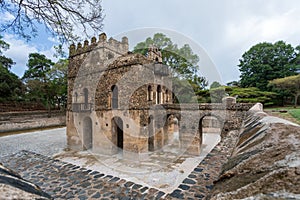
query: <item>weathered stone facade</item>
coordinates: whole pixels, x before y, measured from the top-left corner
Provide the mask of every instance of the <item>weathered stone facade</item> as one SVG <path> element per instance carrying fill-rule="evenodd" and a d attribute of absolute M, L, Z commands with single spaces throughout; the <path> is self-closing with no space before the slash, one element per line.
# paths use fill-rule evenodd
<path fill-rule="evenodd" d="M 172 81 L 168 67 L 162 64 L 161 54 L 157 48 L 150 46 L 147 57 L 140 54 L 135 54 L 128 52 L 128 39 L 124 36 L 120 42 L 112 38 L 108 40 L 104 33 L 99 36 L 99 41 L 92 37 L 91 44 L 86 40 L 83 46 L 79 43 L 76 48 L 73 44 L 70 48 L 68 82 L 67 130 L 68 144 L 71 148 L 80 150 L 89 149 L 95 153 L 106 154 L 115 154 L 121 151 L 124 156 L 142 157 L 149 152 L 161 149 L 167 145 L 175 145 L 179 151 L 188 152 L 195 155 L 199 155 L 201 151 L 202 137 L 202 121 L 205 116 L 215 116 L 223 126 L 223 134 L 233 128 L 238 128 L 244 112 L 249 109 L 251 105 L 237 104 L 230 98 L 222 104 L 191 104 L 185 105 L 173 104 Z"/>

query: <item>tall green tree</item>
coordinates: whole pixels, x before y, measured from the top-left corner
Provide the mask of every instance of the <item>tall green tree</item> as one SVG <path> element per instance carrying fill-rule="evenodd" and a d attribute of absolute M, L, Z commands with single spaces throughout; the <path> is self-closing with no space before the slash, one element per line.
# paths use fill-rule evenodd
<path fill-rule="evenodd" d="M 55 88 L 52 88 L 50 83 L 52 83 L 50 79 L 49 74 L 54 64 L 51 60 L 46 57 L 45 55 L 37 53 L 33 53 L 29 54 L 29 59 L 27 65 L 28 69 L 26 70 L 22 79 L 25 81 L 27 90 L 28 98 L 29 96 L 30 100 L 41 102 L 47 106 L 49 110 L 49 114 L 50 113 L 51 107 L 51 102 L 52 98 L 55 93 Z"/>
<path fill-rule="evenodd" d="M 199 59 L 198 55 L 194 54 L 192 50 L 188 44 L 184 44 L 183 46 L 179 48 L 178 45 L 173 43 L 170 38 L 165 35 L 161 33 L 156 33 L 153 37 L 149 37 L 144 41 L 137 44 L 134 48 L 133 53 L 140 53 L 146 56 L 150 46 L 155 46 L 161 51 L 162 55 L 162 63 L 168 65 L 172 69 L 172 73 L 173 77 L 179 79 L 174 81 L 174 86 L 173 90 L 180 95 L 187 87 L 186 83 L 187 83 L 191 86 L 195 93 L 199 92 L 199 91 L 204 89 L 208 84 L 205 78 L 199 75 L 200 74 L 198 65 Z M 190 95 L 185 96 L 181 98 L 186 101 Z M 187 81 L 184 83 L 180 83 L 180 81 Z M 178 89 L 178 91 L 174 90 Z"/>
<path fill-rule="evenodd" d="M 52 69 L 49 72 L 50 82 L 49 82 L 51 89 L 52 87 L 51 91 L 55 91 L 55 93 L 53 95 L 53 105 L 57 105 L 59 110 L 67 108 L 66 107 L 67 99 L 67 81 L 68 63 L 68 59 L 59 59 L 54 65 Z"/>
<path fill-rule="evenodd" d="M 24 38 L 29 39 L 37 34 L 38 28 L 37 23 L 44 24 L 46 28 L 63 42 L 71 40 L 75 40 L 81 36 L 87 36 L 89 30 L 92 30 L 97 33 L 102 30 L 103 20 L 103 10 L 101 4 L 101 0 L 70 0 L 66 1 L 62 0 L 40 0 L 36 1 L 26 0 L 22 0 L 18 1 L 14 0 L 0 0 L 0 9 L 1 13 L 7 13 L 13 18 L 10 20 L 5 20 L 1 23 L 0 32 L 8 30 Z M 75 28 L 82 31 L 79 36 L 74 32 Z"/>
<path fill-rule="evenodd" d="M 300 68 L 300 63 L 296 62 L 299 57 L 299 48 L 294 48 L 289 44 L 282 41 L 279 41 L 273 44 L 265 42 L 255 45 L 242 55 L 242 57 L 238 66 L 241 73 L 240 79 L 240 83 L 242 87 L 256 87 L 262 90 L 268 90 L 267 86 L 269 81 L 278 78 L 280 78 L 297 74 Z"/>
<path fill-rule="evenodd" d="M 9 49 L 10 45 L 4 41 L 2 36 L 0 34 L 0 66 L 6 68 L 6 69 L 10 69 L 11 68 L 13 64 L 15 64 L 12 59 L 7 57 L 3 55 L 3 52 Z"/>
<path fill-rule="evenodd" d="M 22 97 L 21 96 L 23 90 L 22 85 L 23 87 L 21 80 L 15 74 L 10 71 L 10 69 L 14 63 L 12 59 L 7 57 L 3 55 L 3 52 L 9 49 L 9 44 L 5 42 L 2 38 L 2 36 L 0 36 L 0 101 L 4 101 L 17 100 Z"/>
<path fill-rule="evenodd" d="M 282 78 L 272 80 L 271 82 L 270 80 L 270 85 L 274 85 L 274 86 L 279 88 L 280 89 L 289 91 L 294 97 L 294 107 L 298 106 L 297 105 L 297 102 L 298 98 L 300 95 L 300 74 L 292 76 L 290 76 Z"/>
<path fill-rule="evenodd" d="M 215 81 L 210 85 L 210 89 L 217 88 L 222 86 L 219 82 Z"/>

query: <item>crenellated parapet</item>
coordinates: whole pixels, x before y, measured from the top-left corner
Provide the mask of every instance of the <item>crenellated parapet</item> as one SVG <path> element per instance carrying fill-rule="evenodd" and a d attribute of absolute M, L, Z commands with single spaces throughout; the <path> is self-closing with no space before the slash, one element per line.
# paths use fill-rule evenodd
<path fill-rule="evenodd" d="M 87 53 L 97 48 L 108 48 L 115 52 L 120 54 L 124 54 L 128 52 L 129 48 L 128 42 L 128 38 L 127 37 L 123 37 L 121 41 L 119 41 L 113 38 L 109 38 L 107 41 L 107 36 L 104 32 L 99 35 L 98 42 L 96 37 L 92 37 L 90 41 L 86 40 L 83 43 L 83 44 L 79 42 L 77 45 L 73 44 L 70 45 L 69 50 L 69 57 L 73 57 L 77 55 Z"/>

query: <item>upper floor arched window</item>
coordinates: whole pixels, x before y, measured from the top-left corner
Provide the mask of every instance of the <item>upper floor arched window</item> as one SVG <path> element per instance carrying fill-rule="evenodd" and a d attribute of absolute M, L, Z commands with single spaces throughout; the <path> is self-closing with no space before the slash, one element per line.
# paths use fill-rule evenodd
<path fill-rule="evenodd" d="M 161 87 L 159 84 L 157 87 L 157 97 L 156 95 L 157 99 L 157 104 L 161 104 Z"/>
<path fill-rule="evenodd" d="M 153 92 L 152 87 L 150 84 L 148 87 L 148 94 L 147 92 L 148 101 L 152 101 L 153 97 Z"/>
<path fill-rule="evenodd" d="M 118 87 L 115 85 L 114 84 L 111 88 L 112 96 L 112 105 L 111 103 L 112 107 L 113 108 L 118 108 Z"/>

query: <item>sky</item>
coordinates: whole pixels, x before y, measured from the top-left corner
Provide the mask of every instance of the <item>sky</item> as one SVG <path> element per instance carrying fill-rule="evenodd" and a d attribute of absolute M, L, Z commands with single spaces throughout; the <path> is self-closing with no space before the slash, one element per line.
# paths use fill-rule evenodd
<path fill-rule="evenodd" d="M 260 42 L 274 42 L 282 40 L 294 46 L 300 45 L 300 0 L 294 0 L 212 0 L 208 1 L 200 0 L 154 0 L 150 1 L 140 0 L 132 0 L 128 1 L 120 0 L 103 0 L 102 4 L 105 16 L 103 30 L 108 36 L 117 38 L 121 35 L 129 35 L 130 50 L 134 47 L 136 43 L 142 41 L 147 37 L 152 36 L 155 31 L 159 31 L 164 33 L 168 36 L 176 35 L 174 40 L 179 39 L 178 43 L 189 42 L 194 52 L 199 54 L 201 64 L 200 70 L 204 76 L 209 76 L 209 83 L 216 80 L 224 84 L 228 82 L 238 80 L 240 74 L 238 68 L 239 60 L 244 52 L 246 52 L 252 46 Z M 39 52 L 44 54 L 51 58 L 54 52 L 53 47 L 55 40 L 41 27 L 39 36 L 28 43 L 14 35 L 8 33 L 4 33 L 4 40 L 10 44 L 10 50 L 4 54 L 12 59 L 17 63 L 12 69 L 18 76 L 22 76 L 26 67 L 29 52 Z M 0 17 L 4 20 L 9 17 L 2 13 Z M 210 76 L 209 72 L 217 73 L 219 76 Z"/>

